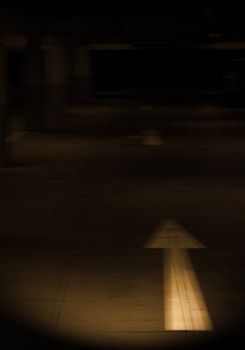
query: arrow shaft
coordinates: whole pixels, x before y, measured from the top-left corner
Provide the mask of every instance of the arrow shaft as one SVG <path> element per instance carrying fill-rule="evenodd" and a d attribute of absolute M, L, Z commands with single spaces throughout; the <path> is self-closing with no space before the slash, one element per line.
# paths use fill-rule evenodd
<path fill-rule="evenodd" d="M 168 249 L 164 255 L 164 326 L 165 330 L 212 330 L 212 325 L 204 299 L 189 257 L 185 249 Z"/>

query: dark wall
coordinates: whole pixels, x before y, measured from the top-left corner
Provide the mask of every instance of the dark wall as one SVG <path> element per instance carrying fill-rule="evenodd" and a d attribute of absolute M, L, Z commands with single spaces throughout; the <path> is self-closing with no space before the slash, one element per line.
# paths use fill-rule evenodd
<path fill-rule="evenodd" d="M 232 59 L 245 57 L 244 51 L 237 50 L 232 52 L 227 50 L 175 50 L 153 49 L 133 49 L 131 50 L 92 50 L 93 84 L 94 91 L 129 91 L 157 91 L 161 92 L 186 90 L 192 91 L 196 89 L 222 89 L 223 75 L 235 66 L 231 64 Z"/>

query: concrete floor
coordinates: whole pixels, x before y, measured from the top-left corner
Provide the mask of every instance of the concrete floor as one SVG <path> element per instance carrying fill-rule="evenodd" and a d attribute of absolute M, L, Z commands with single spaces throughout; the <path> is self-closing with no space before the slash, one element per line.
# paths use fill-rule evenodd
<path fill-rule="evenodd" d="M 147 146 L 141 133 L 112 136 L 60 133 L 26 133 L 12 145 L 12 155 L 16 166 L 0 170 L 0 208 L 1 212 L 0 229 L 0 277 L 2 281 L 1 302 L 2 308 L 10 318 L 33 330 L 52 336 L 62 342 L 69 341 L 75 346 L 83 343 L 116 347 L 122 346 L 179 347 L 205 344 L 206 341 L 222 339 L 243 327 L 244 301 L 245 163 L 245 132 L 238 128 L 239 133 L 207 130 L 201 133 L 173 134 L 159 132 L 163 145 Z M 164 251 L 144 248 L 145 243 L 162 219 L 171 219 L 182 225 L 187 231 L 208 248 L 188 251 L 201 287 L 214 328 L 213 332 L 188 332 L 164 331 L 163 259 Z"/>

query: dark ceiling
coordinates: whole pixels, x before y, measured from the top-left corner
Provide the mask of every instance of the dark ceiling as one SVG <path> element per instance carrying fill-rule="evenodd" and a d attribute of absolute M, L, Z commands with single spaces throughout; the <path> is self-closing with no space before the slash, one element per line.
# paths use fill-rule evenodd
<path fill-rule="evenodd" d="M 49 0 L 35 0 L 31 1 L 25 0 L 8 0 L 0 5 L 22 14 L 27 13 L 40 16 L 71 17 L 102 17 L 113 16 L 120 17 L 124 16 L 143 17 L 150 17 L 148 16 L 167 18 L 169 17 L 179 19 L 177 18 L 203 19 L 208 21 L 212 21 L 223 18 L 240 18 L 244 16 L 242 9 L 243 2 L 236 0 L 195 0 L 197 1 L 189 0 L 183 1 L 174 0 L 168 1 L 150 0 L 146 1 L 140 0 L 76 0 L 65 1 Z"/>
<path fill-rule="evenodd" d="M 14 15 L 21 22 L 27 18 L 27 23 L 31 23 L 30 27 L 41 24 L 41 28 L 46 28 L 45 34 L 49 34 L 55 35 L 59 33 L 67 34 L 74 33 L 92 36 L 111 36 L 117 38 L 121 36 L 123 40 L 129 38 L 130 34 L 136 37 L 139 33 L 148 40 L 154 38 L 166 40 L 166 38 L 174 38 L 180 42 L 182 37 L 192 40 L 204 40 L 211 34 L 222 34 L 222 40 L 227 41 L 245 41 L 245 14 L 243 10 L 243 1 L 235 0 L 191 0 L 181 1 L 173 0 L 169 1 L 159 0 L 85 0 L 59 0 L 61 1 L 53 0 L 9 0 L 5 2 L 1 2 L 0 7 L 10 15 Z"/>

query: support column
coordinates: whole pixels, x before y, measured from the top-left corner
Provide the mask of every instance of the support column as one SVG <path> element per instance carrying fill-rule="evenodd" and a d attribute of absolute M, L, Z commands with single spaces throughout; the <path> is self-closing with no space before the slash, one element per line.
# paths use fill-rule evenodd
<path fill-rule="evenodd" d="M 44 84 L 43 67 L 43 54 L 41 50 L 40 43 L 39 39 L 30 39 L 28 43 L 26 51 L 25 70 L 25 102 L 26 124 L 28 130 L 39 130 L 45 128 L 44 107 L 44 89 L 43 82 Z"/>
<path fill-rule="evenodd" d="M 73 54 L 71 67 L 71 71 L 70 84 L 72 95 L 71 100 L 76 103 L 80 103 L 84 102 L 90 98 L 91 92 L 91 62 L 90 51 L 88 46 L 77 45 L 73 50 Z"/>
<path fill-rule="evenodd" d="M 3 167 L 7 165 L 7 147 L 6 143 L 7 131 L 7 97 L 8 93 L 7 76 L 7 65 L 6 48 L 1 45 L 1 42 L 0 44 L 0 167 Z"/>
<path fill-rule="evenodd" d="M 67 95 L 67 64 L 66 49 L 65 45 L 57 43 L 50 43 L 47 45 L 45 45 L 45 80 L 46 102 L 46 110 L 50 118 L 54 117 L 59 116 L 66 104 Z"/>

